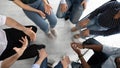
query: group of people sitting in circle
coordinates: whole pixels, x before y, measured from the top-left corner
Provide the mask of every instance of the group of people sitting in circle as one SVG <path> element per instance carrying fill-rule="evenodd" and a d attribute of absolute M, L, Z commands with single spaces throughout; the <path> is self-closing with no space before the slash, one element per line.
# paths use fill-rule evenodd
<path fill-rule="evenodd" d="M 78 30 L 80 31 L 80 34 L 76 34 L 72 37 L 77 38 L 84 38 L 92 35 L 99 36 L 99 35 L 106 36 L 116 34 L 120 32 L 120 26 L 119 28 L 120 22 L 120 2 L 113 0 L 110 1 L 104 4 L 96 9 L 88 15 L 79 21 L 79 19 L 86 6 L 86 0 L 61 0 L 60 4 L 57 12 L 55 17 L 55 15 L 52 10 L 52 8 L 47 0 L 9 0 L 12 1 L 16 4 L 22 8 L 27 17 L 31 19 L 46 35 L 47 36 L 50 38 L 53 36 L 57 37 L 56 31 L 55 31 L 54 27 L 55 27 L 57 23 L 57 19 L 56 16 L 59 18 L 63 18 L 66 20 L 68 20 L 69 19 L 72 23 L 76 25 L 76 26 L 71 29 L 72 32 L 74 32 Z M 47 63 L 48 63 L 48 58 L 47 60 L 48 55 L 45 49 L 45 45 L 43 44 L 30 44 L 31 41 L 35 41 L 36 39 L 36 37 L 37 27 L 32 25 L 26 26 L 21 25 L 20 23 L 9 17 L 2 15 L 0 15 L 0 25 L 8 25 L 6 26 L 11 27 L 13 28 L 0 29 L 0 68 L 9 68 L 18 60 L 28 59 L 29 58 L 36 57 L 35 61 L 32 66 L 32 68 L 50 68 Z M 71 42 L 71 48 L 75 51 L 78 56 L 78 57 L 81 62 L 82 63 L 77 63 L 75 64 L 70 62 L 69 56 L 66 56 L 57 63 L 54 67 L 55 68 L 69 68 L 69 66 L 70 64 L 72 68 L 120 68 L 120 48 L 106 46 L 99 42 L 93 38 L 86 39 L 83 43 Z M 80 49 L 86 49 L 84 48 L 91 49 L 94 51 L 94 54 L 87 62 L 84 58 L 82 54 Z M 50 28 L 49 26 L 45 19 L 47 19 L 50 25 Z"/>

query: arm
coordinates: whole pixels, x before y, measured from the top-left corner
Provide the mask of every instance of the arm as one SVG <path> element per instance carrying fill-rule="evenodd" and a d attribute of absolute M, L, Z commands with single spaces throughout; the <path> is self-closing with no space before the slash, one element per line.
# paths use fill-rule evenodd
<path fill-rule="evenodd" d="M 39 58 L 35 63 L 32 68 L 40 68 L 40 66 L 44 60 L 47 56 L 47 54 L 45 50 L 46 49 L 41 49 L 39 52 Z"/>
<path fill-rule="evenodd" d="M 119 31 L 120 33 L 120 27 L 114 27 L 116 28 L 112 28 L 107 30 L 102 31 L 98 31 L 90 30 L 90 34 L 97 35 L 101 35 L 106 36 L 118 33 Z"/>
<path fill-rule="evenodd" d="M 76 43 L 71 43 L 71 45 L 72 49 L 76 52 L 80 60 L 81 60 L 82 68 L 90 68 L 90 66 L 85 60 L 82 54 L 81 53 L 80 49 L 78 47 L 77 48 L 78 42 L 76 46 Z"/>
<path fill-rule="evenodd" d="M 5 25 L 6 25 L 13 28 L 17 29 L 22 31 L 29 36 L 32 41 L 34 41 L 36 38 L 36 34 L 30 29 L 32 28 L 27 28 L 20 24 L 16 21 L 13 19 L 9 17 L 7 17 L 6 20 Z"/>
<path fill-rule="evenodd" d="M 114 4 L 116 3 L 113 2 L 108 2 L 104 4 L 92 12 L 91 12 L 89 17 L 88 17 L 90 20 L 96 16 L 100 13 L 104 12 L 106 9 L 111 7 L 116 6 Z"/>
<path fill-rule="evenodd" d="M 8 59 L 3 60 L 1 67 L 2 68 L 8 68 L 12 66 L 15 62 L 16 60 L 17 62 L 17 60 L 23 53 L 27 47 L 28 41 L 26 36 L 25 38 L 21 38 L 23 39 L 19 41 L 23 44 L 21 48 L 13 47 L 15 48 L 13 48 L 16 52 L 17 53 L 12 56 L 7 58 Z M 22 40 L 23 40 L 23 41 L 22 42 Z"/>
<path fill-rule="evenodd" d="M 14 3 L 23 9 L 26 10 L 38 13 L 40 16 L 45 17 L 45 14 L 41 11 L 37 9 L 33 8 L 30 6 L 26 4 L 22 3 L 22 1 L 20 0 L 13 0 Z"/>

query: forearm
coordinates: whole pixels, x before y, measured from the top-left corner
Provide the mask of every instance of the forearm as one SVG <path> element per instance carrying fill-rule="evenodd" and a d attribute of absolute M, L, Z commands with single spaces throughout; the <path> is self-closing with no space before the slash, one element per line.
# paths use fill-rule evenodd
<path fill-rule="evenodd" d="M 99 51 L 98 52 L 102 51 L 103 47 L 102 45 L 98 45 L 92 44 L 94 45 L 83 45 L 83 48 L 86 48 L 91 49 L 95 51 Z"/>
<path fill-rule="evenodd" d="M 78 55 L 79 58 L 81 62 L 82 68 L 90 68 L 90 66 L 83 57 L 81 53 L 80 55 Z"/>
<path fill-rule="evenodd" d="M 16 21 L 13 19 L 9 17 L 7 17 L 6 22 L 5 24 L 10 27 L 20 30 L 24 32 L 26 31 L 26 27 L 24 27 L 24 26 L 20 24 Z"/>
<path fill-rule="evenodd" d="M 3 59 L 2 66 L 1 68 L 7 68 L 11 67 L 20 56 L 21 55 L 16 54 L 12 56 L 4 60 Z"/>

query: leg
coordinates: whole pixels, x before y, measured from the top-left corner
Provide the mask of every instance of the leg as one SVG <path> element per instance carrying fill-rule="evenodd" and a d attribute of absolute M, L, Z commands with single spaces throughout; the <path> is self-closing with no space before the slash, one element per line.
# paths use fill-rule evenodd
<path fill-rule="evenodd" d="M 44 45 L 38 45 L 34 44 L 29 46 L 28 47 L 23 54 L 18 60 L 20 60 L 34 57 L 38 55 L 38 51 L 36 51 L 42 48 L 46 48 L 45 47 Z M 19 47 L 14 45 L 15 46 L 11 45 L 8 45 L 11 47 L 7 47 L 0 57 L 0 60 L 3 60 L 7 58 L 16 53 L 13 49 L 13 47 Z M 18 45 L 17 43 L 16 45 Z M 19 46 L 21 46 L 20 44 Z"/>
<path fill-rule="evenodd" d="M 82 14 L 83 10 L 83 6 L 80 5 L 80 3 L 76 4 L 77 3 L 73 3 L 73 4 L 70 15 L 70 20 L 73 24 L 77 24 L 78 20 L 79 22 L 80 17 Z"/>
<path fill-rule="evenodd" d="M 59 18 L 64 18 L 66 14 L 69 10 L 69 9 L 71 6 L 71 0 L 66 0 L 66 2 L 68 6 L 68 10 L 65 12 L 61 12 L 61 10 L 60 3 L 58 8 L 57 11 L 56 16 Z"/>
<path fill-rule="evenodd" d="M 57 23 L 57 19 L 53 12 L 51 10 L 51 14 L 49 15 L 47 14 L 46 18 L 47 18 L 50 24 L 50 28 L 54 28 L 55 27 Z"/>
<path fill-rule="evenodd" d="M 19 59 L 20 60 L 30 58 L 34 57 L 38 55 L 38 50 L 43 49 L 41 48 L 45 48 L 45 45 L 41 44 L 42 45 L 31 44 L 33 45 L 28 46 L 24 53 L 23 54 Z"/>
<path fill-rule="evenodd" d="M 37 13 L 24 10 L 24 11 L 28 18 L 29 17 L 38 27 L 39 25 L 40 30 L 41 29 L 46 33 L 48 33 L 49 30 L 47 22 L 38 14 Z"/>

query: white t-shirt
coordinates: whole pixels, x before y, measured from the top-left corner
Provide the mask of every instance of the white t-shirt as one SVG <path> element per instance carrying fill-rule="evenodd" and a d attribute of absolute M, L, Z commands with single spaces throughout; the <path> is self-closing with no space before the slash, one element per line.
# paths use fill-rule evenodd
<path fill-rule="evenodd" d="M 7 46 L 7 40 L 6 35 L 4 31 L 5 30 L 0 29 L 0 56 L 6 48 Z M 0 15 L 0 26 L 5 25 L 6 20 L 6 16 Z"/>

